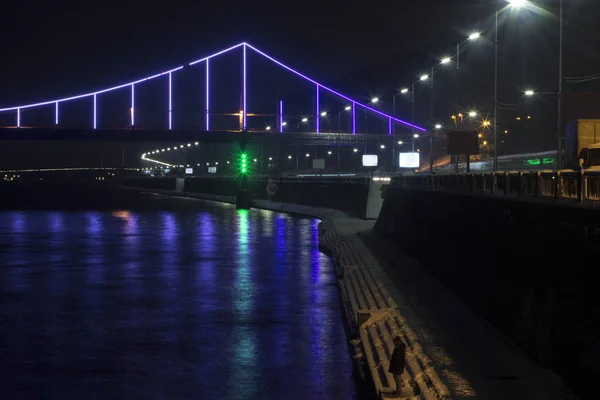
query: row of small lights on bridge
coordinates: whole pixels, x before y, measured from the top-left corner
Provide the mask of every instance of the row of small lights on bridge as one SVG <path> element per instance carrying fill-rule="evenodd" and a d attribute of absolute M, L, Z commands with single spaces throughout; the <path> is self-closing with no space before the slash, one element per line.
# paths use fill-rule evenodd
<path fill-rule="evenodd" d="M 174 151 L 187 148 L 192 147 L 192 143 L 188 143 L 187 145 L 182 145 L 160 149 L 154 150 L 147 153 L 143 153 L 141 157 L 144 160 L 157 163 L 165 166 L 174 167 L 179 167 L 183 169 L 184 165 L 170 164 L 160 161 L 152 159 L 147 157 L 148 154 L 158 154 L 162 152 L 170 151 Z M 381 144 L 380 147 L 381 150 L 385 150 L 387 145 Z M 353 148 L 353 153 L 359 153 L 359 148 Z M 397 142 L 398 145 L 402 145 L 405 143 L 401 140 Z M 312 155 L 309 153 L 305 153 L 305 159 Z M 293 159 L 293 155 L 288 155 L 287 158 L 289 160 Z M 333 155 L 333 153 L 330 149 L 327 153 L 329 155 Z M 273 161 L 273 157 L 268 157 L 268 161 Z M 253 161 L 254 163 L 258 162 L 258 159 L 254 158 Z M 205 166 L 209 166 L 212 164 L 208 161 Z M 219 165 L 219 162 L 214 162 L 215 167 Z M 193 145 L 195 146 L 199 144 L 199 142 L 195 142 Z M 420 136 L 416 133 L 414 136 L 416 138 Z M 226 161 L 225 164 L 230 164 L 230 161 Z M 196 166 L 200 166 L 199 162 Z M 191 167 L 188 164 L 187 167 Z"/>

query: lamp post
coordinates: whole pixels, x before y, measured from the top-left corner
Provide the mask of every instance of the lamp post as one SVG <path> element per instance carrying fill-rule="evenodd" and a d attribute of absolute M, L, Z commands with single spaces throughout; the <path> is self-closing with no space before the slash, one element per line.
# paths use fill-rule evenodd
<path fill-rule="evenodd" d="M 493 161 L 493 171 L 496 172 L 498 167 L 497 140 L 497 119 L 498 97 L 498 21 L 499 9 L 495 13 L 495 33 L 494 46 L 495 50 L 494 75 L 494 100 L 493 123 L 493 144 L 494 148 Z M 527 4 L 528 0 L 507 0 L 509 7 L 517 9 Z M 562 6 L 562 0 L 561 1 Z"/>
<path fill-rule="evenodd" d="M 557 124 L 557 169 L 562 169 L 562 163 L 563 159 L 562 154 L 562 145 L 561 140 L 562 126 L 563 120 L 562 122 L 563 104 L 562 97 L 563 75 L 562 71 L 563 69 L 563 0 L 560 0 L 559 23 L 559 68 L 557 104 L 558 111 Z"/>

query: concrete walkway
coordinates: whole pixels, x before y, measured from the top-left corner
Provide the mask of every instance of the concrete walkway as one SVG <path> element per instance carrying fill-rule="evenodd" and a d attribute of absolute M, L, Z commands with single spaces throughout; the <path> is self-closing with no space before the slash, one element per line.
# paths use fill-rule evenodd
<path fill-rule="evenodd" d="M 364 353 L 365 365 L 372 375 L 380 397 L 388 398 L 459 399 L 576 399 L 556 374 L 541 367 L 478 316 L 467 306 L 444 287 L 413 259 L 400 251 L 390 242 L 372 229 L 373 223 L 338 215 L 334 215 L 322 222 L 322 241 L 339 263 L 342 276 L 340 280 L 344 298 L 352 312 L 357 315 L 354 322 L 357 326 L 360 348 Z M 393 382 L 386 374 L 388 362 L 392 349 L 391 338 L 399 334 L 407 345 L 407 372 L 400 382 Z"/>

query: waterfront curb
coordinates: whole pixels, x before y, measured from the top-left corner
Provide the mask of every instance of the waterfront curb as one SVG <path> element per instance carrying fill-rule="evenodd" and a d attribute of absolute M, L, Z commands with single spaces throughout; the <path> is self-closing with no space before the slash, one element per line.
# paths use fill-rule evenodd
<path fill-rule="evenodd" d="M 378 277 L 382 274 L 376 260 L 356 234 L 342 232 L 337 228 L 335 216 L 328 216 L 319 223 L 319 244 L 323 251 L 335 259 L 343 307 L 346 312 L 352 337 L 351 344 L 354 350 L 354 356 L 360 370 L 360 376 L 370 381 L 379 399 L 450 399 L 450 392 L 441 379 L 431 360 L 424 354 L 417 334 L 407 324 L 396 301 L 391 297 L 386 287 Z M 398 380 L 388 372 L 389 361 L 394 348 L 392 339 L 399 335 L 407 346 L 405 373 Z"/>

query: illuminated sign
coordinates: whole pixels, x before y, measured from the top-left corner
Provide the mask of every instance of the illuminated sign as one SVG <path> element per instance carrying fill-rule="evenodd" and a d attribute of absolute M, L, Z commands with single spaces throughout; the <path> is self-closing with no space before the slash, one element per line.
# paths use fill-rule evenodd
<path fill-rule="evenodd" d="M 217 172 L 217 167 L 208 167 L 208 173 L 213 173 L 213 174 Z"/>
<path fill-rule="evenodd" d="M 325 167 L 325 160 L 323 159 L 313 159 L 312 162 L 312 168 L 315 169 L 324 169 Z"/>
<path fill-rule="evenodd" d="M 400 153 L 399 158 L 399 167 L 402 168 L 419 168 L 420 166 L 420 153 L 416 152 L 410 152 L 408 153 Z"/>
<path fill-rule="evenodd" d="M 554 158 L 543 158 L 542 160 L 543 164 L 552 164 L 556 162 L 556 159 Z"/>
<path fill-rule="evenodd" d="M 529 159 L 524 161 L 524 165 L 540 165 L 542 160 L 540 159 Z"/>
<path fill-rule="evenodd" d="M 378 164 L 378 157 L 379 156 L 375 155 L 364 154 L 362 157 L 362 165 L 371 167 L 379 165 Z"/>
<path fill-rule="evenodd" d="M 185 173 L 188 174 L 193 174 L 193 168 L 186 168 Z"/>

